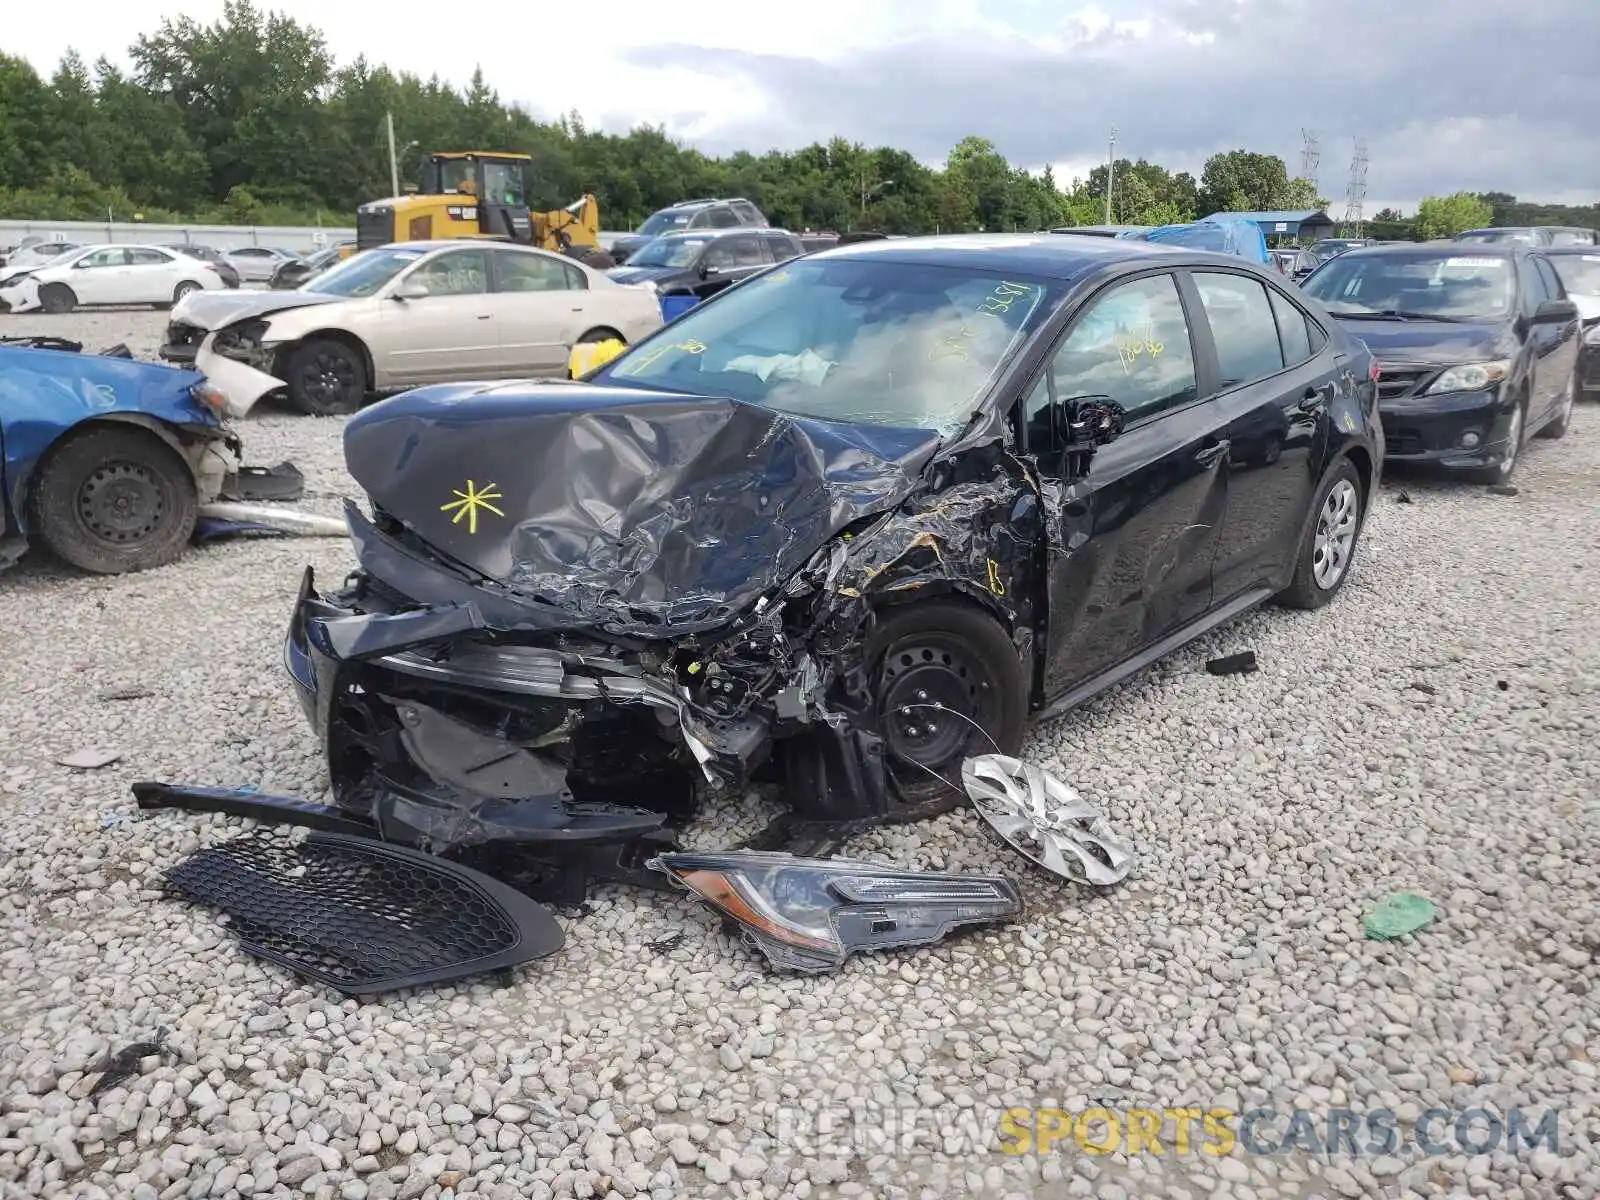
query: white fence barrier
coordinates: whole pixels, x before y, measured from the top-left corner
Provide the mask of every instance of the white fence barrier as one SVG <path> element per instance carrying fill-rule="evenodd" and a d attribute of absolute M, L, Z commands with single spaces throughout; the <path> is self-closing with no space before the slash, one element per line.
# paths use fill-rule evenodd
<path fill-rule="evenodd" d="M 355 228 L 270 227 L 211 225 L 171 225 L 136 222 L 92 222 L 0 220 L 0 249 L 17 245 L 24 237 L 33 236 L 49 241 L 98 242 L 138 242 L 160 244 L 193 243 L 224 251 L 249 246 L 276 246 L 298 253 L 303 253 L 355 239 Z M 598 237 L 603 247 L 625 234 L 603 230 Z"/>

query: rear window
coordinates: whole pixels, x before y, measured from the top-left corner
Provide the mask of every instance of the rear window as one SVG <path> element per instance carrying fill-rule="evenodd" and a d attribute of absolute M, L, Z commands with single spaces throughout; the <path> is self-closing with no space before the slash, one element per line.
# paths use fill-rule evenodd
<path fill-rule="evenodd" d="M 1600 295 L 1600 249 L 1594 254 L 1567 254 L 1551 256 L 1549 260 L 1569 294 Z"/>

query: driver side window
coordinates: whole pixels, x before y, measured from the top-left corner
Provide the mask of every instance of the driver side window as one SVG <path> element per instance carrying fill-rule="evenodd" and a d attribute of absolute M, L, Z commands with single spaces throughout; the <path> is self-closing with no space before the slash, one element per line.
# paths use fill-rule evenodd
<path fill-rule="evenodd" d="M 85 268 L 110 267 L 127 265 L 127 252 L 120 248 L 110 248 L 93 253 L 80 260 L 78 265 Z"/>
<path fill-rule="evenodd" d="M 733 243 L 735 239 L 723 238 L 714 242 L 707 248 L 702 262 L 704 266 L 725 270 L 733 268 L 736 264 Z"/>
<path fill-rule="evenodd" d="M 1025 404 L 1028 445 L 1034 449 L 1049 445 L 1051 434 L 1050 411 L 1051 385 L 1058 403 L 1082 396 L 1105 396 L 1123 408 L 1128 423 L 1193 402 L 1198 393 L 1190 335 L 1176 283 L 1170 274 L 1161 274 L 1118 285 L 1089 302 L 1072 325 Z"/>

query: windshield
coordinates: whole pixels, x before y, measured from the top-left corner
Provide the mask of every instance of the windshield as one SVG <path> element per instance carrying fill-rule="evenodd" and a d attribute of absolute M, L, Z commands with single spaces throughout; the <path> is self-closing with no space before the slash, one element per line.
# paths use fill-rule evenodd
<path fill-rule="evenodd" d="M 708 396 L 727 396 L 787 413 L 833 421 L 929 429 L 948 435 L 962 429 L 998 367 L 1046 317 L 1056 299 L 1054 283 L 963 268 L 849 258 L 796 261 L 736 286 L 703 307 L 692 308 L 662 334 L 620 356 L 594 376 L 600 381 Z"/>
<path fill-rule="evenodd" d="M 1575 255 L 1563 254 L 1549 256 L 1550 260 L 1568 293 L 1600 296 L 1600 251 L 1594 254 Z"/>
<path fill-rule="evenodd" d="M 521 164 L 488 162 L 484 164 L 484 184 L 485 194 L 482 198 L 491 203 L 517 207 L 523 207 L 525 202 Z"/>
<path fill-rule="evenodd" d="M 627 266 L 645 266 L 682 268 L 691 265 L 710 238 L 671 238 L 657 240 L 643 247 L 628 259 Z"/>
<path fill-rule="evenodd" d="M 668 209 L 659 211 L 650 216 L 636 231 L 642 235 L 656 236 L 672 231 L 686 228 L 693 216 L 692 212 Z"/>
<path fill-rule="evenodd" d="M 1471 321 L 1492 321 L 1509 315 L 1513 301 L 1511 258 L 1452 254 L 1381 255 L 1342 255 L 1325 264 L 1303 286 L 1306 292 L 1322 301 L 1334 315 L 1393 314 L 1399 316 Z"/>
<path fill-rule="evenodd" d="M 302 290 L 307 292 L 355 298 L 371 296 L 383 287 L 401 271 L 423 257 L 423 251 L 397 249 L 369 251 L 352 256 L 342 264 L 332 268 L 305 285 Z"/>

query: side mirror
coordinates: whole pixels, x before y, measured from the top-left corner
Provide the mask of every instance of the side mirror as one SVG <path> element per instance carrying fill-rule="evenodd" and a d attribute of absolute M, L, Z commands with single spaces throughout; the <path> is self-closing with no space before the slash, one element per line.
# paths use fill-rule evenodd
<path fill-rule="evenodd" d="M 1532 320 L 1534 324 L 1552 324 L 1563 323 L 1577 319 L 1578 313 L 1577 305 L 1571 299 L 1565 300 L 1551 300 L 1540 304 L 1533 314 Z"/>
<path fill-rule="evenodd" d="M 1103 395 L 1081 395 L 1058 401 L 1051 410 L 1053 442 L 1052 457 L 1055 461 L 1055 473 L 1070 481 L 1087 475 L 1097 448 L 1110 442 L 1122 433 L 1125 422 L 1125 412 L 1116 402 Z"/>
<path fill-rule="evenodd" d="M 391 298 L 398 301 L 409 301 L 422 299 L 430 295 L 428 287 L 420 281 L 415 279 L 407 279 L 399 284 L 391 294 Z"/>
<path fill-rule="evenodd" d="M 699 267 L 697 273 L 700 279 L 706 279 L 711 276 L 721 274 L 721 268 L 703 262 Z"/>

